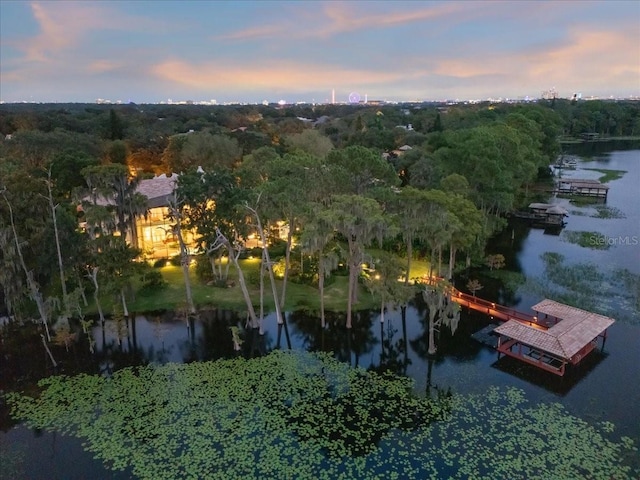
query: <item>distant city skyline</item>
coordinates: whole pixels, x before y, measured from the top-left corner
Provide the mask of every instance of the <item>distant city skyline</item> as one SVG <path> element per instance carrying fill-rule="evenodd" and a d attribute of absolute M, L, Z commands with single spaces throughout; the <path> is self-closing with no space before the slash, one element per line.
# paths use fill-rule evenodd
<path fill-rule="evenodd" d="M 640 1 L 413 1 L 409 2 L 327 1 L 117 1 L 33 1 L 0 0 L 0 102 L 94 102 L 101 98 L 111 102 L 160 103 L 192 101 L 198 103 L 348 103 L 350 94 L 357 93 L 360 100 L 397 102 L 540 98 L 551 93 L 565 99 L 579 93 L 584 98 L 640 98 Z"/>

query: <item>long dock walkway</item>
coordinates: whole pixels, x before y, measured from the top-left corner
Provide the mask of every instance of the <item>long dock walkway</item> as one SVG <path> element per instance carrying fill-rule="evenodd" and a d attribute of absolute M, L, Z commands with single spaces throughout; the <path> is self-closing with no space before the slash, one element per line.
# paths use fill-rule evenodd
<path fill-rule="evenodd" d="M 536 325 L 547 329 L 550 326 L 543 323 L 534 315 L 529 314 L 492 302 L 486 300 L 460 291 L 454 287 L 449 287 L 448 290 L 450 300 L 460 305 L 485 314 L 502 321 L 515 320 L 531 325 Z M 444 279 L 437 277 L 422 277 L 421 282 L 429 284 L 433 284 Z"/>

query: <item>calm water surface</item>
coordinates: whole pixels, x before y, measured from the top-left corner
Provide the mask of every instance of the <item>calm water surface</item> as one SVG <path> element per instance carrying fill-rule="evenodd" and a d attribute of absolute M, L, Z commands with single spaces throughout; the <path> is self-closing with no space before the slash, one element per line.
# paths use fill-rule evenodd
<path fill-rule="evenodd" d="M 489 324 L 492 320 L 472 312 L 464 312 L 456 335 L 442 333 L 437 358 L 427 359 L 423 306 L 417 303 L 407 308 L 405 315 L 399 310 L 387 312 L 385 325 L 381 325 L 379 312 L 358 312 L 351 336 L 344 330 L 344 316 L 330 315 L 328 329 L 319 329 L 319 320 L 300 312 L 287 314 L 292 347 L 298 349 L 333 351 L 341 360 L 367 368 L 390 368 L 414 378 L 418 393 L 433 388 L 448 389 L 457 393 L 484 392 L 489 385 L 515 386 L 524 390 L 532 402 L 560 402 L 573 414 L 590 422 L 611 421 L 616 425 L 616 433 L 640 439 L 640 312 L 628 295 L 608 294 L 606 284 L 601 291 L 604 313 L 622 319 L 610 328 L 604 351 L 595 353 L 582 365 L 561 379 L 508 358 L 498 359 L 494 350 L 472 339 L 471 334 Z M 489 248 L 506 255 L 509 269 L 521 272 L 525 278 L 545 282 L 545 265 L 540 256 L 546 251 L 563 254 L 567 266 L 583 263 L 594 264 L 607 275 L 617 276 L 621 268 L 640 276 L 640 149 L 599 153 L 581 161 L 577 170 L 562 172 L 565 177 L 598 179 L 603 173 L 591 169 L 626 170 L 622 178 L 611 182 L 607 206 L 618 208 L 625 218 L 603 219 L 591 217 L 594 208 L 573 206 L 565 199 L 549 199 L 571 211 L 566 230 L 598 232 L 613 240 L 608 250 L 589 249 L 567 242 L 562 235 L 548 235 L 542 230 L 513 223 Z M 131 364 L 182 362 L 230 357 L 234 355 L 229 327 L 243 323 L 232 311 L 206 311 L 190 324 L 170 313 L 136 315 L 129 323 L 126 336 L 118 342 L 115 326 L 108 322 L 105 328 L 93 328 L 97 352 L 92 357 L 79 346 L 71 352 L 65 366 L 68 371 L 108 372 Z M 36 432 L 14 424 L 6 416 L 0 419 L 0 449 L 14 458 L 20 477 L 37 479 L 128 478 L 128 473 L 113 474 L 83 451 L 79 440 L 45 432 Z M 0 389 L 14 388 L 10 370 L 27 381 L 46 374 L 47 360 L 39 349 L 24 358 L 5 357 Z M 512 294 L 500 286 L 487 283 L 481 296 L 526 310 L 543 298 L 527 283 Z M 267 351 L 278 346 L 278 331 L 272 314 L 266 321 L 267 330 L 262 347 Z M 279 346 L 287 347 L 282 333 Z M 251 340 L 247 339 L 243 347 L 250 348 Z"/>

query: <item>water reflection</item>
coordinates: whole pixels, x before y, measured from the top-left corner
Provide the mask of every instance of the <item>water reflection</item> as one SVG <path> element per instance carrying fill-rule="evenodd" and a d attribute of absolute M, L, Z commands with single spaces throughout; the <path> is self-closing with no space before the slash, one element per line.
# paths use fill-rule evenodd
<path fill-rule="evenodd" d="M 619 324 L 612 326 L 607 344 L 607 356 L 595 353 L 577 369 L 561 379 L 510 359 L 497 360 L 496 351 L 470 338 L 471 334 L 488 324 L 490 320 L 478 313 L 463 311 L 459 327 L 455 334 L 442 329 L 438 339 L 438 350 L 435 356 L 426 355 L 428 335 L 425 308 L 419 297 L 406 308 L 387 311 L 383 324 L 377 311 L 356 312 L 352 329 L 346 329 L 344 314 L 329 313 L 326 328 L 321 328 L 319 317 L 308 312 L 287 312 L 293 349 L 333 352 L 336 357 L 351 364 L 382 371 L 389 370 L 412 377 L 415 381 L 417 391 L 433 396 L 451 393 L 484 392 L 489 385 L 512 385 L 525 390 L 532 402 L 559 399 L 575 414 L 601 420 L 613 421 L 622 435 L 639 436 L 637 421 L 640 396 L 640 386 L 629 379 L 637 377 L 637 367 L 633 358 L 640 340 L 640 329 Z M 209 360 L 243 355 L 249 357 L 262 355 L 276 348 L 277 323 L 274 317 L 266 318 L 264 335 L 253 329 L 245 329 L 245 319 L 229 310 L 206 310 L 187 320 L 170 312 L 131 316 L 124 329 L 109 320 L 102 326 L 97 326 L 91 331 L 97 341 L 95 354 L 91 355 L 85 336 L 65 354 L 64 347 L 53 350 L 62 367 L 62 373 L 73 374 L 82 371 L 107 374 L 128 365 Z M 17 369 L 12 373 L 2 364 L 2 379 L 6 380 L 10 374 L 19 374 L 22 382 L 32 381 L 38 375 L 47 376 L 46 358 L 39 343 L 20 336 L 21 359 L 27 349 L 32 359 L 18 366 L 18 356 L 9 364 Z M 234 350 L 232 327 L 239 328 L 242 335 L 242 351 Z M 21 430 L 11 429 L 13 422 L 1 426 L 12 439 Z M 614 385 L 618 394 L 612 397 Z"/>
<path fill-rule="evenodd" d="M 508 374 L 513 375 L 534 385 L 537 387 L 542 388 L 560 397 L 564 397 L 596 368 L 608 355 L 605 351 L 595 350 L 578 365 L 568 370 L 564 376 L 549 375 L 548 373 L 522 363 L 522 362 L 507 356 L 502 357 L 490 366 Z"/>

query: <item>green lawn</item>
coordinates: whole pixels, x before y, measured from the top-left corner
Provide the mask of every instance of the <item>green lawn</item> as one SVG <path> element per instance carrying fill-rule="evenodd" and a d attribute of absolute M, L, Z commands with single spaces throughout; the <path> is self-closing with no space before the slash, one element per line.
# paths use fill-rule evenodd
<path fill-rule="evenodd" d="M 159 269 L 167 285 L 163 288 L 145 292 L 138 291 L 139 285 L 134 286 L 135 294 L 128 301 L 128 309 L 133 312 L 141 312 L 183 309 L 186 305 L 186 298 L 183 274 L 181 267 L 168 265 Z M 225 289 L 205 284 L 196 278 L 193 266 L 190 272 L 193 299 L 197 307 L 211 307 L 244 310 L 246 306 L 239 283 L 236 270 L 232 267 L 229 271 L 229 280 L 235 284 Z M 285 310 L 293 310 L 303 308 L 319 311 L 320 305 L 319 290 L 313 286 L 297 284 L 289 281 L 287 286 Z M 348 276 L 336 276 L 331 283 L 325 286 L 325 310 L 346 311 L 347 288 Z M 251 284 L 250 278 L 258 272 L 259 262 L 256 258 L 240 261 L 255 309 L 259 309 L 260 297 L 259 286 Z M 364 286 L 360 284 L 359 302 L 353 307 L 357 309 L 378 308 L 378 302 Z M 410 278 L 415 278 L 429 273 L 429 266 L 427 261 L 413 260 Z M 268 278 L 265 278 L 265 308 L 272 311 L 274 303 Z M 105 314 L 112 313 L 113 299 L 105 294 L 100 300 Z M 87 313 L 96 313 L 97 309 L 91 304 Z M 276 280 L 279 295 L 281 291 L 283 282 Z"/>

